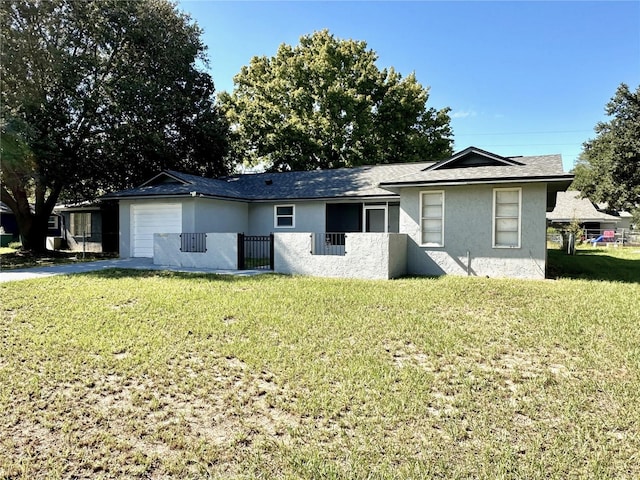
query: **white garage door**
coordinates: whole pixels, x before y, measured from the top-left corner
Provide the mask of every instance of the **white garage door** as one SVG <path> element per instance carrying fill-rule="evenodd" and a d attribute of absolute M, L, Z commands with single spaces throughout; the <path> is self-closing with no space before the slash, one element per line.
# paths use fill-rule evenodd
<path fill-rule="evenodd" d="M 153 257 L 153 237 L 155 233 L 182 233 L 182 211 L 181 204 L 147 204 L 135 205 L 131 205 L 131 217 L 132 253 L 132 257 Z"/>

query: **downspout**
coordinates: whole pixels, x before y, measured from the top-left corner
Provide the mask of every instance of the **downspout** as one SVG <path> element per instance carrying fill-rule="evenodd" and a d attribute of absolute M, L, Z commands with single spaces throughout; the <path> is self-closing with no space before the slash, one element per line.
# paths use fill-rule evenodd
<path fill-rule="evenodd" d="M 467 272 L 467 276 L 470 276 L 471 266 L 471 256 L 470 251 L 467 251 L 467 269 L 466 267 Z"/>

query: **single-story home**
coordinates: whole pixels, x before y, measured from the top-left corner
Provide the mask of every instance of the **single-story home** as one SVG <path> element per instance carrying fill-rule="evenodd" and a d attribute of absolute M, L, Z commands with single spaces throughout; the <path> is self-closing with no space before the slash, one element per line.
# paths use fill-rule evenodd
<path fill-rule="evenodd" d="M 570 190 L 563 192 L 559 192 L 557 198 L 556 206 L 552 211 L 547 213 L 547 219 L 551 225 L 567 225 L 574 221 L 578 222 L 584 231 L 586 239 L 592 239 L 597 238 L 605 232 L 613 231 L 618 235 L 622 235 L 629 232 L 631 228 L 631 221 L 632 217 L 630 213 L 622 211 L 614 215 L 605 212 L 606 205 L 598 205 L 592 202 L 589 198 L 583 197 L 580 191 Z"/>
<path fill-rule="evenodd" d="M 503 157 L 472 146 L 443 161 L 367 166 L 329 170 L 235 175 L 211 179 L 170 171 L 160 173 L 137 188 L 108 194 L 105 198 L 119 201 L 120 257 L 153 257 L 154 263 L 215 268 L 237 268 L 249 265 L 271 266 L 278 273 L 367 278 L 390 278 L 406 275 L 437 275 L 448 274 L 528 278 L 544 278 L 546 266 L 546 212 L 553 209 L 557 192 L 566 190 L 574 177 L 564 172 L 560 155 Z M 250 242 L 258 238 L 269 239 L 270 247 L 257 253 Z"/>
<path fill-rule="evenodd" d="M 55 205 L 53 212 L 61 218 L 61 226 L 59 236 L 66 249 L 70 250 L 98 252 L 117 252 L 119 245 L 119 235 L 118 220 L 119 216 L 117 203 L 113 201 L 83 201 L 85 202 Z"/>

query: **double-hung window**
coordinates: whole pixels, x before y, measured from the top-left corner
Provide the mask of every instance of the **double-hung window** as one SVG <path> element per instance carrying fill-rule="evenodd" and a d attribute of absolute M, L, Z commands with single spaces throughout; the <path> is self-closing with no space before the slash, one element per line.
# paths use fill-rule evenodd
<path fill-rule="evenodd" d="M 440 247 L 444 246 L 444 191 L 429 191 L 420 193 L 421 200 L 420 204 L 421 244 L 425 246 L 435 246 Z"/>
<path fill-rule="evenodd" d="M 493 190 L 493 248 L 520 248 L 521 244 L 521 206 L 522 192 L 521 188 L 501 188 Z"/>
<path fill-rule="evenodd" d="M 295 205 L 276 205 L 274 208 L 274 227 L 279 228 L 291 228 L 295 227 Z"/>

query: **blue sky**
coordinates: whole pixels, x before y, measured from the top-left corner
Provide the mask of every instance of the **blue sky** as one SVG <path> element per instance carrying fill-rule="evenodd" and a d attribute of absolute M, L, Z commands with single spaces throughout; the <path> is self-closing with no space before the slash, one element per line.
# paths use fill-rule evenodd
<path fill-rule="evenodd" d="M 503 155 L 529 155 L 561 153 L 567 170 L 573 167 L 585 141 L 594 136 L 593 128 L 598 121 L 606 120 L 604 108 L 620 83 L 624 82 L 634 89 L 640 85 L 640 1 L 560 2 L 512 2 L 358 1 L 354 2 L 270 1 L 234 1 L 182 0 L 177 7 L 190 14 L 204 31 L 203 40 L 208 47 L 210 70 L 218 91 L 233 89 L 233 76 L 255 56 L 273 56 L 281 43 L 297 45 L 300 37 L 326 28 L 338 38 L 364 40 L 378 55 L 378 68 L 393 67 L 404 76 L 414 71 L 421 85 L 430 87 L 428 106 L 436 108 L 450 107 L 456 151 L 472 145 Z"/>

